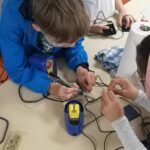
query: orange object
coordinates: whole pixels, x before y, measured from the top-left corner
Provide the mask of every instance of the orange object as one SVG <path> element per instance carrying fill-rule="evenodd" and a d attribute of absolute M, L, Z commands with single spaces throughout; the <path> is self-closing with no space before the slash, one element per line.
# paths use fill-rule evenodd
<path fill-rule="evenodd" d="M 3 66 L 3 62 L 1 56 L 0 59 L 0 83 L 2 83 L 8 79 L 7 73 L 6 72 Z"/>
<path fill-rule="evenodd" d="M 123 4 L 125 4 L 131 0 L 122 0 Z"/>

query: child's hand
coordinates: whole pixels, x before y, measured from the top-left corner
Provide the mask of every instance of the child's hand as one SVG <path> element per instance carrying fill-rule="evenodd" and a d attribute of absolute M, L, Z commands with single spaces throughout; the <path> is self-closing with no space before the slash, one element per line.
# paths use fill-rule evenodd
<path fill-rule="evenodd" d="M 69 88 L 62 85 L 58 83 L 52 83 L 49 88 L 49 93 L 63 100 L 66 100 L 72 98 L 77 95 L 78 91 L 79 88 L 73 84 L 74 86 Z"/>
<path fill-rule="evenodd" d="M 122 77 L 116 77 L 118 78 L 114 78 L 109 85 L 108 89 L 113 91 L 115 93 L 130 99 L 135 100 L 138 94 L 138 89 L 136 89 L 132 83 L 127 79 Z M 117 88 L 116 85 L 119 85 L 120 87 L 121 88 Z"/>
<path fill-rule="evenodd" d="M 90 32 L 92 33 L 103 34 L 103 30 L 105 29 L 109 29 L 108 25 L 107 27 L 106 24 L 98 23 L 99 24 L 95 24 L 91 26 L 90 27 Z"/>
<path fill-rule="evenodd" d="M 111 123 L 120 118 L 124 115 L 123 107 L 122 106 L 119 100 L 114 94 L 112 91 L 103 91 L 102 94 L 101 108 L 102 112 L 106 118 L 107 118 L 110 123 Z"/>
<path fill-rule="evenodd" d="M 125 25 L 125 28 L 128 28 L 129 27 L 136 21 L 132 15 L 127 14 L 127 12 L 123 12 L 119 14 L 119 16 L 118 23 L 120 27 L 123 25 Z"/>
<path fill-rule="evenodd" d="M 94 72 L 89 71 L 81 66 L 79 66 L 76 71 L 77 79 L 79 83 L 80 88 L 87 92 L 91 92 L 93 85 L 95 84 L 96 76 Z"/>

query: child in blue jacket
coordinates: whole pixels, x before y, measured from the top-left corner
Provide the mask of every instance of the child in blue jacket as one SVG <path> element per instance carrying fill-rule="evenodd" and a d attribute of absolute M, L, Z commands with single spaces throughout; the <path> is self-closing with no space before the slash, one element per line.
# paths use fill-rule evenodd
<path fill-rule="evenodd" d="M 54 95 L 62 99 L 68 99 L 76 95 L 78 89 L 74 87 L 69 88 L 62 85 L 54 82 L 49 79 L 47 74 L 34 65 L 35 61 L 29 61 L 34 54 L 47 55 L 53 56 L 56 58 L 60 56 L 64 57 L 68 65 L 71 69 L 75 71 L 77 78 L 82 89 L 86 91 L 90 92 L 95 81 L 95 74 L 89 71 L 88 66 L 88 60 L 87 55 L 82 44 L 83 39 L 82 37 L 88 33 L 89 29 L 89 20 L 86 14 L 84 6 L 82 0 L 26 0 L 5 0 L 3 3 L 0 24 L 0 47 L 1 51 L 4 61 L 4 65 L 9 76 L 11 80 L 30 89 L 35 92 L 42 93 L 49 93 Z"/>

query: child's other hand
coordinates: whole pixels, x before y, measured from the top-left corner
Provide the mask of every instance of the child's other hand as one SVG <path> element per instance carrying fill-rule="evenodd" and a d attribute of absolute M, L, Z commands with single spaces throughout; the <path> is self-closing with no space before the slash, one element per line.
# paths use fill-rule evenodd
<path fill-rule="evenodd" d="M 103 30 L 105 29 L 109 29 L 108 25 L 107 27 L 106 24 L 97 23 L 99 24 L 95 24 L 91 26 L 90 27 L 90 32 L 92 33 L 103 34 Z"/>
<path fill-rule="evenodd" d="M 119 16 L 118 23 L 120 27 L 123 25 L 125 25 L 125 28 L 128 28 L 129 27 L 136 21 L 132 15 L 127 14 L 127 12 L 123 12 L 119 14 Z"/>
<path fill-rule="evenodd" d="M 122 117 L 124 114 L 123 108 L 119 100 L 112 91 L 105 91 L 105 89 L 102 93 L 102 95 L 101 108 L 102 112 L 106 118 L 107 118 L 110 123 L 114 122 L 116 120 Z"/>
<path fill-rule="evenodd" d="M 80 88 L 87 92 L 91 92 L 92 90 L 93 85 L 95 84 L 96 76 L 94 72 L 89 71 L 81 66 L 79 66 L 76 71 L 77 80 L 78 80 Z"/>
<path fill-rule="evenodd" d="M 113 79 L 109 85 L 108 89 L 113 91 L 114 93 L 125 97 L 130 99 L 135 100 L 138 94 L 138 89 L 136 89 L 132 83 L 127 79 L 123 77 L 117 77 Z M 117 85 L 121 87 L 119 88 L 115 87 L 118 86 Z"/>
<path fill-rule="evenodd" d="M 78 86 L 75 84 L 73 84 L 73 86 L 69 88 L 58 83 L 52 83 L 49 87 L 49 93 L 63 100 L 65 100 L 75 97 L 77 95 L 79 87 L 78 89 Z"/>

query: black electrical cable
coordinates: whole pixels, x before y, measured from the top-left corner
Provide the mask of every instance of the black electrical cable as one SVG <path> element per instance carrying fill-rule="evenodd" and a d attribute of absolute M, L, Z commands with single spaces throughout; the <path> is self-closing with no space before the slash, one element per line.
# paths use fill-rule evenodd
<path fill-rule="evenodd" d="M 93 26 L 95 23 L 96 25 L 98 20 L 107 22 L 108 24 L 109 22 L 106 18 L 103 12 L 104 11 L 99 11 L 97 14 L 97 15 L 94 21 L 93 22 Z M 102 14 L 104 19 L 102 19 L 98 18 L 101 12 L 101 14 Z"/>
<path fill-rule="evenodd" d="M 111 134 L 116 131 L 105 131 L 100 128 L 98 121 L 98 119 L 102 117 L 104 115 L 101 115 L 97 117 L 95 117 L 97 116 L 86 107 L 90 104 L 91 104 L 91 100 L 90 103 L 87 98 L 86 101 L 87 99 L 87 103 L 85 105 L 85 107 L 84 107 L 87 112 L 91 114 L 94 118 L 93 120 L 84 125 L 84 129 L 92 123 L 96 121 L 96 124 L 98 129 L 100 133 L 105 133 L 106 134 L 107 133 L 106 137 L 104 141 L 104 150 L 106 150 L 106 141 L 110 134 Z M 98 98 L 101 99 L 101 97 Z"/>
<path fill-rule="evenodd" d="M 91 136 L 89 136 L 82 131 L 82 133 L 86 138 L 90 140 L 94 148 L 94 150 L 96 150 L 96 146 L 93 140 L 91 140 L 93 139 L 89 137 Z"/>
<path fill-rule="evenodd" d="M 85 105 L 85 107 L 84 107 L 87 112 L 91 114 L 94 118 L 94 122 L 95 120 L 99 131 L 103 133 L 108 133 L 113 131 L 105 131 L 100 128 L 98 121 L 98 119 L 94 113 L 90 111 L 87 107 L 91 102 L 89 103 L 88 101 Z M 104 115 L 100 115 L 98 117 L 100 118 Z M 98 98 L 101 99 L 101 98 L 102 97 Z"/>
<path fill-rule="evenodd" d="M 22 102 L 27 103 L 35 103 L 45 99 L 56 102 L 62 102 L 60 103 L 65 102 L 70 101 L 68 100 L 64 100 L 66 101 L 62 100 L 49 98 L 48 95 L 43 95 L 43 97 L 39 99 L 35 100 L 26 100 L 23 98 L 21 90 L 22 86 L 19 86 L 18 90 L 19 96 L 22 101 Z M 93 140 L 87 135 L 83 132 L 81 133 L 90 140 L 94 148 L 94 150 L 96 150 L 96 146 Z M 99 86 L 106 86 L 106 85 L 102 80 L 99 75 L 98 77 L 97 75 L 97 79 L 99 79 L 102 83 L 97 82 L 96 84 Z M 101 97 L 98 97 L 98 98 L 91 100 L 93 101 L 88 101 L 89 105 L 91 103 L 97 102 Z M 89 124 L 95 121 L 96 117 L 93 121 L 92 119 L 92 122 L 89 122 Z M 87 100 L 89 99 L 85 96 L 85 97 Z"/>
<path fill-rule="evenodd" d="M 141 129 L 144 136 L 148 137 L 150 133 L 149 131 L 150 129 L 150 118 L 148 117 L 144 117 L 146 118 L 143 118 L 141 126 Z M 148 126 L 149 126 L 149 127 L 148 128 Z M 149 136 L 149 138 L 150 138 L 150 137 Z"/>
<path fill-rule="evenodd" d="M 146 138 L 146 145 L 145 145 L 147 149 L 148 150 L 150 150 L 150 117 L 144 117 L 141 124 L 141 128 L 143 136 Z"/>
<path fill-rule="evenodd" d="M 108 87 L 108 85 L 104 82 L 103 81 L 99 75 L 96 76 L 96 80 L 99 79 L 100 81 L 101 82 L 96 82 L 98 81 L 94 82 L 98 85 L 100 86 L 98 87 Z"/>
<path fill-rule="evenodd" d="M 4 133 L 1 140 L 0 139 L 0 144 L 4 142 L 8 129 L 9 125 L 9 121 L 6 119 L 2 117 L 0 117 L 0 120 L 4 121 L 6 125 L 4 132 Z"/>
<path fill-rule="evenodd" d="M 99 11 L 97 14 L 97 15 L 94 21 L 93 20 L 93 25 L 98 24 L 98 21 L 103 21 L 109 24 L 114 22 L 107 20 L 107 18 L 105 16 L 103 11 Z M 111 39 L 115 39 L 116 40 L 120 39 L 124 36 L 124 32 L 122 32 L 121 27 L 120 29 L 117 25 L 117 29 L 119 30 L 116 30 L 116 34 L 118 31 L 121 31 L 121 36 L 119 37 L 115 37 L 111 35 L 109 36 Z M 90 35 L 87 36 L 103 35 L 105 34 L 100 33 L 94 33 Z M 101 13 L 104 19 L 99 18 L 99 16 Z M 124 15 L 124 17 L 125 17 L 125 16 Z"/>
<path fill-rule="evenodd" d="M 1 145 L 4 141 L 9 127 L 9 121 L 6 119 L 2 117 L 0 117 L 0 120 L 4 121 L 6 125 L 5 124 L 5 128 L 1 139 L 0 138 L 0 143 Z M 4 65 L 0 65 L 0 67 L 2 71 L 0 73 L 0 84 L 4 83 L 8 78 L 8 76 L 5 77 L 7 78 L 2 79 L 5 72 L 5 70 L 3 66 Z"/>
<path fill-rule="evenodd" d="M 100 132 L 104 133 L 108 133 L 104 141 L 104 150 L 106 150 L 106 142 L 108 137 L 113 133 L 115 133 L 115 131 L 105 131 L 101 130 L 100 126 L 99 125 L 97 120 L 101 118 L 103 115 L 96 117 L 95 114 L 94 114 L 90 111 L 87 109 L 87 105 L 88 105 L 87 103 L 85 106 L 86 111 L 88 111 L 93 117 L 94 115 L 94 120 L 91 121 L 85 125 L 85 127 L 96 121 L 97 125 L 98 128 Z M 120 97 L 120 98 L 128 103 L 134 107 L 139 113 L 142 120 L 143 120 L 143 118 L 140 108 L 139 108 L 135 105 L 124 98 L 122 97 Z M 98 77 L 102 83 L 98 83 L 98 85 L 102 86 L 106 86 L 107 88 L 108 85 L 104 83 L 100 77 L 99 75 Z M 116 148 L 115 150 L 121 149 L 124 147 L 118 147 L 120 148 Z M 91 100 L 90 103 L 88 102 L 90 104 L 92 104 Z M 145 130 L 147 131 L 146 128 Z M 148 131 L 147 133 L 149 133 Z"/>
<path fill-rule="evenodd" d="M 108 133 L 105 138 L 104 143 L 104 150 L 106 150 L 106 142 L 108 137 L 113 133 L 115 133 L 115 131 L 103 131 L 100 127 L 97 120 L 101 118 L 103 115 L 96 117 L 95 114 L 94 114 L 90 111 L 87 109 L 87 105 L 90 104 L 92 104 L 91 100 L 89 104 L 89 101 L 88 104 L 85 105 L 86 112 L 87 111 L 95 118 L 93 120 L 89 122 L 85 125 L 84 124 L 84 128 L 88 126 L 92 123 L 96 121 L 97 126 L 100 132 L 103 133 Z M 135 105 L 129 102 L 129 101 L 122 97 L 120 97 L 121 99 L 127 102 L 131 105 L 136 109 L 137 109 L 140 115 L 141 119 L 144 119 L 142 117 L 141 110 Z M 120 147 L 118 148 L 114 149 L 117 150 L 124 148 L 122 147 Z"/>
<path fill-rule="evenodd" d="M 106 142 L 108 137 L 113 133 L 115 133 L 115 131 L 110 131 L 106 136 L 104 142 L 104 150 L 106 150 Z"/>
<path fill-rule="evenodd" d="M 99 124 L 98 120 L 102 117 L 103 117 L 103 116 L 102 112 L 99 116 L 97 116 L 92 112 L 88 109 L 88 105 L 91 105 L 95 103 L 100 101 L 102 97 L 101 96 L 97 98 L 93 99 L 89 101 L 87 96 L 82 95 L 85 97 L 85 98 L 87 102 L 84 106 L 84 108 L 93 118 L 93 119 L 85 124 L 84 123 L 84 127 L 82 133 L 88 140 L 90 140 L 93 146 L 93 149 L 96 150 L 96 145 L 92 138 L 84 132 L 85 127 L 86 128 L 93 123 L 96 122 L 97 127 L 100 133 L 107 134 L 104 140 L 104 150 L 106 150 L 106 142 L 108 138 L 111 134 L 115 133 L 115 131 L 111 130 L 110 131 L 102 130 Z M 62 100 L 49 98 L 48 95 L 43 95 L 43 97 L 39 99 L 30 101 L 26 100 L 23 99 L 21 91 L 21 85 L 19 88 L 19 95 L 22 101 L 26 103 L 33 103 L 38 102 L 45 99 L 56 102 L 62 102 L 60 103 L 71 101 L 69 100 Z M 100 79 L 98 80 L 100 81 L 96 81 L 96 85 L 94 86 L 98 85 L 96 86 L 103 88 L 103 87 L 107 87 L 109 86 L 105 83 L 103 81 L 99 75 L 98 74 L 96 80 Z M 130 104 L 137 110 L 138 110 L 139 113 L 142 120 L 143 120 L 142 114 L 140 108 L 139 108 L 135 105 L 129 102 L 129 101 L 122 97 L 119 97 L 123 100 Z M 116 150 L 122 149 L 124 147 L 120 147 L 115 149 Z M 143 134 L 144 133 L 147 131 L 143 130 Z"/>
<path fill-rule="evenodd" d="M 23 98 L 21 90 L 23 86 L 19 86 L 18 90 L 19 96 L 22 102 L 27 103 L 36 103 L 41 101 L 45 99 L 48 100 L 56 102 L 61 102 L 61 103 L 70 101 L 70 99 L 66 100 L 55 99 L 47 97 L 50 95 L 46 95 L 42 94 L 44 95 L 40 98 L 35 100 L 26 100 Z"/>
<path fill-rule="evenodd" d="M 97 117 L 96 116 L 93 112 L 92 112 L 86 107 L 90 104 L 94 104 L 92 103 L 99 102 L 97 101 L 101 99 L 101 95 L 100 97 L 92 101 L 88 101 L 88 99 L 89 98 L 85 97 L 87 102 L 84 107 L 86 111 L 94 117 L 94 119 L 84 125 L 84 129 L 90 125 L 92 125 L 90 124 L 96 121 L 96 124 L 98 129 L 100 133 L 108 133 L 104 141 L 104 150 L 105 150 L 106 145 L 106 141 L 108 137 L 111 133 L 116 132 L 114 131 L 103 131 L 100 127 L 98 121 L 98 119 L 102 117 L 104 115 L 101 115 Z M 97 76 L 101 82 L 101 83 L 96 82 L 98 83 L 96 84 L 102 87 L 103 85 L 103 87 L 107 87 L 107 84 L 104 83 L 100 77 L 101 76 Z M 94 149 L 96 147 L 95 143 L 91 140 L 93 139 L 90 139 L 94 145 Z"/>
<path fill-rule="evenodd" d="M 40 101 L 44 99 L 44 97 L 42 97 L 36 100 L 27 100 L 23 98 L 21 90 L 23 86 L 20 85 L 18 89 L 19 96 L 22 101 L 22 102 L 27 103 L 35 103 Z"/>

